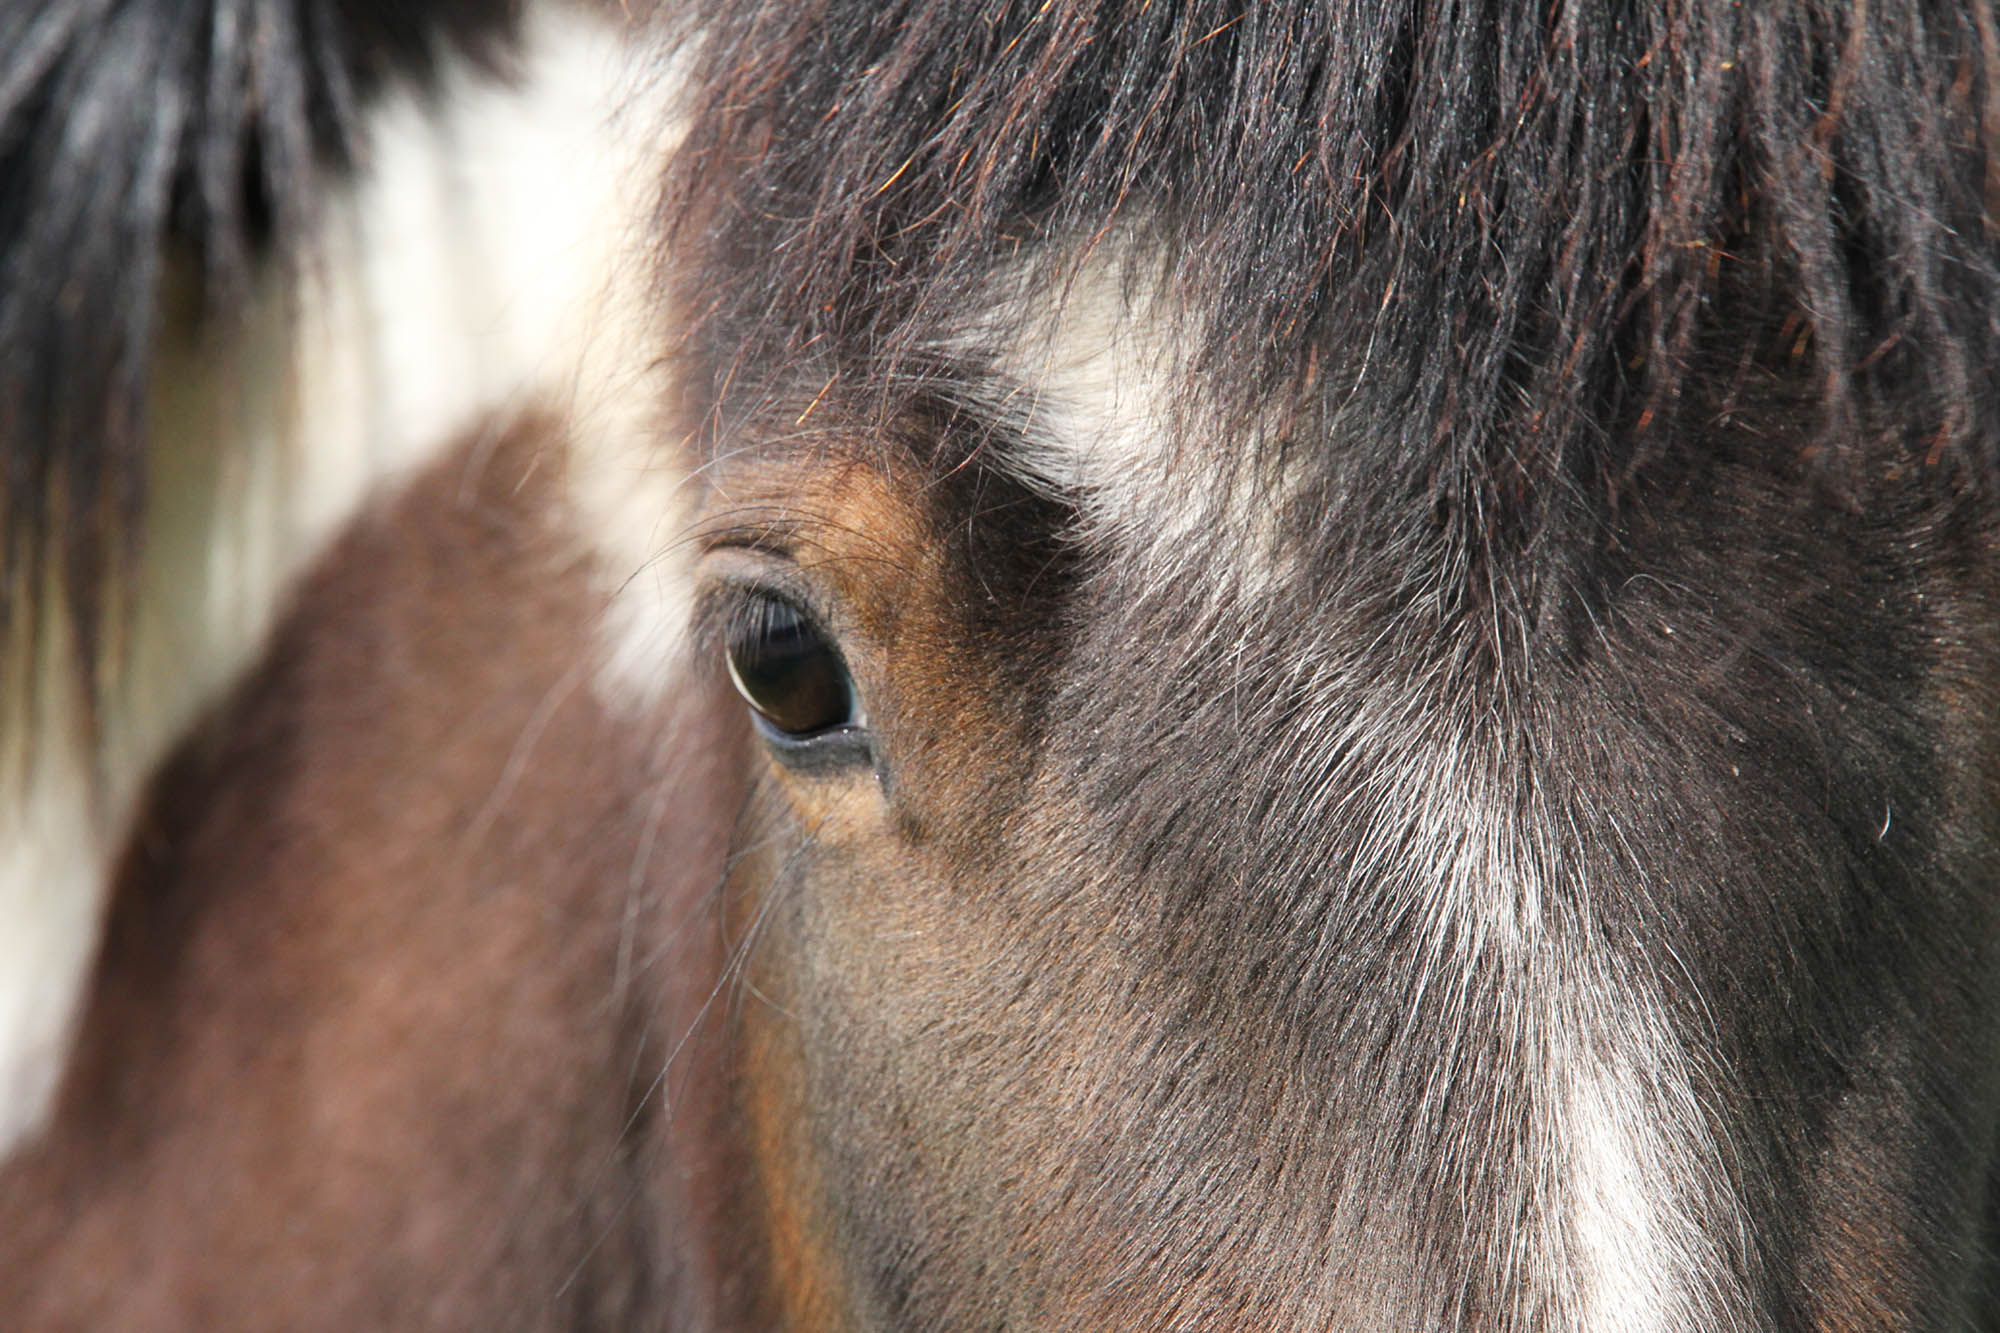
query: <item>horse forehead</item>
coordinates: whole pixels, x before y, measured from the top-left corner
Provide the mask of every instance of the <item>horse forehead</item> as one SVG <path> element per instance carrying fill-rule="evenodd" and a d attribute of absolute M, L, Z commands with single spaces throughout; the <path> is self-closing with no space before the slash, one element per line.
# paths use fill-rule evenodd
<path fill-rule="evenodd" d="M 1023 293 L 1002 273 L 985 317 L 950 340 L 992 360 L 1002 401 L 986 406 L 1018 423 L 1018 436 L 1004 461 L 1022 482 L 1062 494 L 1076 503 L 1083 532 L 1103 550 L 1122 547 L 1179 563 L 1200 535 L 1226 530 L 1231 553 L 1225 562 L 1238 574 L 1269 559 L 1286 479 L 1269 465 L 1272 416 L 1220 411 L 1228 396 L 1214 369 L 1194 364 L 1202 334 L 1200 320 L 1158 274 L 1157 255 L 1138 243 L 1113 239 L 1100 242 L 1082 262 Z"/>

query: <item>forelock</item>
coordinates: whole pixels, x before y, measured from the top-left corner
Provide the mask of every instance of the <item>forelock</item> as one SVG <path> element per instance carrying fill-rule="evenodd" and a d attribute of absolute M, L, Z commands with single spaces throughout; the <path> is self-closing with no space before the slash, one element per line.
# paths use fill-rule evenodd
<path fill-rule="evenodd" d="M 1437 463 L 1438 493 L 1493 513 L 1496 500 L 1535 495 L 1585 447 L 1613 479 L 1660 446 L 1698 358 L 1740 352 L 1815 371 L 1811 402 L 1837 443 L 1887 429 L 1917 455 L 1990 462 L 1997 404 L 1982 373 L 2000 347 L 2000 259 L 1985 241 L 1993 48 L 1972 18 L 1904 6 L 1799 5 L 1774 14 L 1718 0 L 1672 6 L 1481 6 L 1437 24 L 1424 4 L 1279 5 L 911 2 L 795 11 L 776 5 L 724 6 L 703 18 L 708 101 L 682 163 L 683 223 L 706 223 L 715 264 L 707 290 L 729 294 L 705 327 L 716 389 L 804 347 L 860 371 L 902 366 L 989 294 L 996 271 L 1029 272 L 1049 292 L 1108 235 L 1135 235 L 1196 320 L 1187 362 L 1247 415 L 1302 391 L 1334 404 L 1361 386 L 1400 407 Z"/>

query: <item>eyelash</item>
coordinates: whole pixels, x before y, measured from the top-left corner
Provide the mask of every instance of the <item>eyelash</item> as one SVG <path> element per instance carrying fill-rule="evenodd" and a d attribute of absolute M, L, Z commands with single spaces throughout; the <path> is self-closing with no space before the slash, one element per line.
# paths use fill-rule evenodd
<path fill-rule="evenodd" d="M 820 772 L 874 763 L 874 749 L 860 695 L 837 639 L 821 618 L 785 590 L 754 582 L 730 583 L 715 589 L 697 608 L 695 642 L 704 662 L 721 662 L 763 740 L 779 761 L 796 770 Z"/>

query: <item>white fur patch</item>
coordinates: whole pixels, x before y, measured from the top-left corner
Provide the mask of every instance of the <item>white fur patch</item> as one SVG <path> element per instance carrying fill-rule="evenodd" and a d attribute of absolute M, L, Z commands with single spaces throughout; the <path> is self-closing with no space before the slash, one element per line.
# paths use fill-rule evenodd
<path fill-rule="evenodd" d="M 1556 1121 L 1567 1158 L 1559 1179 L 1566 1211 L 1568 1269 L 1577 1329 L 1613 1333 L 1673 1333 L 1687 1329 L 1746 1329 L 1719 1238 L 1703 1215 L 1720 1209 L 1729 1227 L 1738 1223 L 1717 1184 L 1716 1152 L 1700 1122 L 1691 1085 L 1659 1035 L 1665 1026 L 1651 1004 L 1625 986 L 1599 981 L 1583 1005 L 1570 1006 L 1566 1039 L 1557 1045 L 1556 1074 L 1562 1085 Z"/>
<path fill-rule="evenodd" d="M 1024 421 L 1026 451 L 1016 458 L 1030 484 L 1039 481 L 1083 498 L 1088 522 L 1129 542 L 1141 538 L 1169 544 L 1195 535 L 1216 517 L 1217 488 L 1227 480 L 1219 468 L 1235 451 L 1193 446 L 1184 438 L 1180 416 L 1186 336 L 1169 298 L 1128 278 L 1122 247 L 1106 241 L 1060 293 L 1027 297 L 1027 303 L 1047 304 L 1047 315 L 1030 320 L 1002 359 L 999 370 L 1026 388 L 1020 401 L 998 406 Z M 1021 297 L 999 303 L 1019 308 Z M 976 330 L 965 341 L 983 340 Z"/>
<path fill-rule="evenodd" d="M 1534 1257 L 1516 1271 L 1533 1289 L 1513 1293 L 1526 1307 L 1551 1311 L 1563 1333 L 1670 1333 L 1745 1327 L 1722 1242 L 1707 1232 L 1716 1215 L 1737 1223 L 1691 1082 L 1646 978 L 1607 978 L 1598 948 L 1550 919 L 1551 893 L 1565 871 L 1548 849 L 1561 845 L 1546 811 L 1525 820 L 1496 773 L 1480 769 L 1476 724 L 1429 690 L 1371 677 L 1320 682 L 1343 707 L 1298 724 L 1329 751 L 1376 754 L 1370 789 L 1326 794 L 1334 816 L 1373 819 L 1400 810 L 1353 872 L 1358 881 L 1397 885 L 1392 904 L 1424 924 L 1418 958 L 1425 1002 L 1450 1023 L 1459 1020 L 1464 980 L 1485 967 L 1510 977 L 1523 1047 L 1534 1054 L 1520 1091 L 1559 1162 L 1524 1165 L 1519 1187 L 1534 1194 L 1535 1235 L 1508 1238 Z M 1185 320 L 1167 299 L 1126 279 L 1126 260 L 1108 243 L 1061 293 L 1006 293 L 995 304 L 1013 315 L 1046 307 L 1011 344 L 999 368 L 1019 386 L 1018 401 L 986 406 L 1022 422 L 1028 450 L 1016 460 L 1028 480 L 1078 497 L 1087 530 L 1181 597 L 1253 597 L 1286 574 L 1275 524 L 1287 479 L 1254 472 L 1257 440 L 1186 439 Z M 991 342 L 991 327 L 973 326 L 945 350 L 977 350 Z M 1177 578 L 1192 552 L 1201 567 Z"/>
<path fill-rule="evenodd" d="M 1556 911 L 1556 886 L 1575 869 L 1561 863 L 1555 815 L 1538 800 L 1521 800 L 1500 769 L 1478 762 L 1492 745 L 1448 701 L 1366 679 L 1333 681 L 1332 692 L 1363 702 L 1341 734 L 1328 719 L 1305 719 L 1300 725 L 1331 749 L 1365 749 L 1377 755 L 1372 786 L 1333 799 L 1331 817 L 1377 822 L 1381 835 L 1352 869 L 1356 882 L 1398 885 L 1385 899 L 1419 924 L 1416 967 L 1426 1008 L 1406 1021 L 1477 1043 L 1498 1040 L 1501 1034 L 1470 1029 L 1460 996 L 1469 977 L 1500 975 L 1518 1057 L 1518 1094 L 1536 1124 L 1531 1137 L 1556 1159 L 1515 1163 L 1515 1187 L 1531 1204 L 1524 1234 L 1498 1237 L 1527 1257 L 1509 1269 L 1527 1288 L 1511 1293 L 1523 1308 L 1554 1312 L 1543 1325 L 1552 1333 L 1747 1332 L 1717 1222 L 1732 1230 L 1738 1221 L 1683 1058 L 1647 977 L 1610 974 L 1600 946 Z"/>
<path fill-rule="evenodd" d="M 572 315 L 577 356 L 568 389 L 573 436 L 567 463 L 568 496 L 606 601 L 599 638 L 601 667 L 595 684 L 608 704 L 638 713 L 649 709 L 676 677 L 674 666 L 682 659 L 693 600 L 691 444 L 670 432 L 675 419 L 663 369 L 677 336 L 673 312 L 665 306 L 652 223 L 660 169 L 682 131 L 675 66 L 653 69 L 643 90 L 635 90 L 613 146 L 616 164 L 599 182 L 596 282 L 578 287 L 589 298 Z"/>
<path fill-rule="evenodd" d="M 1089 262 L 1050 304 L 1047 317 L 1031 321 L 1000 367 L 1027 388 L 1024 402 L 1007 405 L 1021 412 L 1031 426 L 1022 462 L 1030 475 L 1090 498 L 1107 518 L 1123 523 L 1157 519 L 1163 486 L 1226 451 L 1185 449 L 1175 428 L 1173 408 L 1182 373 L 1179 323 L 1154 291 L 1132 287 L 1123 277 L 1121 258 L 1108 253 Z"/>
<path fill-rule="evenodd" d="M 1557 1152 L 1553 1171 L 1518 1183 L 1541 1194 L 1532 1214 L 1540 1234 L 1521 1237 L 1536 1257 L 1522 1273 L 1542 1290 L 1518 1294 L 1530 1303 L 1563 1313 L 1550 1333 L 1673 1333 L 1694 1328 L 1724 1333 L 1745 1328 L 1721 1239 L 1710 1233 L 1718 1218 L 1737 1223 L 1688 1073 L 1646 977 L 1609 975 L 1600 949 L 1551 916 L 1552 888 L 1564 871 L 1549 850 L 1548 812 L 1501 798 L 1497 779 L 1463 767 L 1463 757 L 1480 751 L 1477 741 L 1445 742 L 1436 735 L 1408 747 L 1429 761 L 1407 767 L 1375 801 L 1386 808 L 1411 810 L 1416 837 L 1381 851 L 1377 874 L 1409 873 L 1436 893 L 1416 908 L 1433 940 L 1419 964 L 1446 988 L 1477 965 L 1497 966 L 1514 992 L 1509 1004 L 1540 1067 L 1521 1068 L 1522 1096 L 1540 1126 L 1535 1138 Z"/>
<path fill-rule="evenodd" d="M 1283 579 L 1290 565 L 1280 550 L 1278 523 L 1287 490 L 1259 436 L 1274 428 L 1261 416 L 1236 427 L 1228 448 L 1219 448 L 1200 396 L 1191 392 L 1187 362 L 1197 335 L 1175 294 L 1141 278 L 1124 241 L 1104 239 L 1058 292 L 1020 294 L 996 285 L 995 307 L 1011 317 L 1033 312 L 1007 341 L 996 368 L 1016 389 L 1011 401 L 981 405 L 1017 422 L 1023 447 L 1009 458 L 1026 484 L 1063 494 L 1078 501 L 1084 537 L 1139 556 L 1158 585 L 1185 589 L 1187 595 L 1221 599 Z M 1218 578 L 1184 580 L 1184 567 L 1195 552 L 1224 543 L 1236 554 Z M 983 351 L 993 340 L 989 330 L 974 326 L 949 343 Z"/>
<path fill-rule="evenodd" d="M 292 584 L 367 501 L 433 458 L 472 425 L 510 408 L 564 411 L 580 439 L 643 434 L 658 346 L 637 341 L 630 315 L 606 297 L 633 288 L 630 254 L 650 215 L 652 173 L 638 165 L 659 148 L 670 81 L 635 83 L 628 39 L 604 19 L 563 8 L 530 15 L 519 79 L 497 84 L 467 68 L 448 71 L 434 100 L 392 95 L 371 115 L 371 154 L 354 188 L 328 205 L 318 251 L 297 292 L 267 291 L 251 331 L 220 361 L 184 339 L 161 348 L 153 407 L 154 457 L 141 559 L 132 584 L 121 661 L 112 665 L 96 751 L 85 749 L 78 682 L 58 666 L 34 675 L 32 698 L 18 688 L 0 722 L 0 1157 L 38 1130 L 48 1115 L 97 943 L 110 875 L 146 781 L 171 747 L 256 659 Z M 45 660 L 58 664 L 68 633 L 56 612 L 42 635 Z"/>
<path fill-rule="evenodd" d="M 106 854 L 98 844 L 89 757 L 73 742 L 81 726 L 81 702 L 73 680 L 59 668 L 72 646 L 66 622 L 58 618 L 40 638 L 41 661 L 22 673 L 7 702 L 8 729 L 0 734 L 0 772 L 7 779 L 0 789 L 0 1157 L 21 1136 L 36 1127 L 55 1089 L 79 984 L 94 949 Z"/>

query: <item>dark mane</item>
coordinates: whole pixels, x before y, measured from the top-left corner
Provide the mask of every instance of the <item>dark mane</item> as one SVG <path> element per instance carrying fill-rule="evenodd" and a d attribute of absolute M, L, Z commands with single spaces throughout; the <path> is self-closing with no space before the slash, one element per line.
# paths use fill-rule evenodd
<path fill-rule="evenodd" d="M 144 404 L 151 350 L 169 287 L 210 320 L 227 318 L 245 299 L 254 263 L 301 247 L 324 180 L 364 155 L 358 116 L 392 75 L 427 80 L 448 48 L 497 55 L 517 6 L 481 0 L 419 5 L 241 0 L 30 0 L 0 10 L 0 489 L 5 495 L 0 576 L 16 618 L 32 603 L 51 560 L 81 613 L 126 540 L 143 489 Z"/>
<path fill-rule="evenodd" d="M 691 180 L 728 194 L 712 225 L 726 255 L 760 257 L 710 277 L 731 304 L 709 327 L 721 378 L 788 341 L 891 362 L 1027 242 L 1060 239 L 1058 264 L 1117 226 L 1148 228 L 1191 310 L 1221 312 L 1202 327 L 1200 365 L 1241 390 L 1238 408 L 1315 379 L 1313 394 L 1351 392 L 1351 371 L 1315 359 L 1332 330 L 1372 328 L 1371 391 L 1414 423 L 1408 444 L 1434 459 L 1441 499 L 1486 513 L 1509 495 L 1534 494 L 1587 451 L 1597 488 L 1615 491 L 1679 413 L 1727 411 L 1729 384 L 1783 375 L 1824 420 L 1818 467 L 1837 481 L 1913 462 L 1987 482 L 1999 460 L 1991 367 L 2000 361 L 2000 250 L 1993 241 L 1993 150 L 2000 131 L 2000 55 L 1990 15 L 1941 4 L 1521 3 L 1282 4 L 908 1 L 875 5 L 707 4 L 707 112 L 688 159 Z M 1697 404 L 1683 398 L 1696 379 L 1722 384 Z"/>

